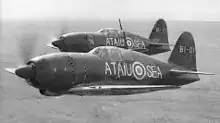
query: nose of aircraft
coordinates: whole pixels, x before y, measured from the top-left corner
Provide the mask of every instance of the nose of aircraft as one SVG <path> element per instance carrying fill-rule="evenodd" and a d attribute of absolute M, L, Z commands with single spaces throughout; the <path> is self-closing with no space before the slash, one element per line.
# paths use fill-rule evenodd
<path fill-rule="evenodd" d="M 58 49 L 60 47 L 58 47 L 59 45 L 58 46 L 58 42 L 59 44 L 58 39 L 54 39 L 49 43 L 48 42 L 47 46 L 53 48 L 54 49 Z"/>
<path fill-rule="evenodd" d="M 56 47 L 60 47 L 60 41 L 58 40 L 53 40 L 52 43 L 52 45 Z"/>
<path fill-rule="evenodd" d="M 53 41 L 49 44 L 46 45 L 48 46 L 55 49 L 59 49 L 61 51 L 65 51 L 65 50 L 67 47 L 63 38 L 59 38 L 61 39 L 57 39 L 51 40 Z"/>
<path fill-rule="evenodd" d="M 18 68 L 15 70 L 15 74 L 20 77 L 26 79 L 30 79 L 34 77 L 35 70 L 34 72 L 33 66 L 29 65 L 26 65 L 22 66 Z"/>

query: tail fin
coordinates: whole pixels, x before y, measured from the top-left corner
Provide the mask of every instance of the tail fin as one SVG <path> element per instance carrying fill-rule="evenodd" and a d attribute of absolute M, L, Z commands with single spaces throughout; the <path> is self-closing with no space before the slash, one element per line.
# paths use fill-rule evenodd
<path fill-rule="evenodd" d="M 166 23 L 164 19 L 159 19 L 155 24 L 149 37 L 150 40 L 151 38 L 152 43 L 160 43 L 169 44 L 168 39 L 167 27 Z M 169 45 L 166 46 L 169 48 Z"/>
<path fill-rule="evenodd" d="M 183 32 L 179 37 L 173 50 L 171 54 L 169 59 L 168 60 L 169 63 L 172 63 L 183 67 L 189 70 L 196 71 L 197 71 L 196 58 L 196 54 L 195 43 L 192 34 L 189 32 Z"/>

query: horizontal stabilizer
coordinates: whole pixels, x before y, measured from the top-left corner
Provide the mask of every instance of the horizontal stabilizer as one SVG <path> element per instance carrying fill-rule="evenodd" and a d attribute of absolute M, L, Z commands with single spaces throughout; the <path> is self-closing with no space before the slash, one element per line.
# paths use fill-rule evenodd
<path fill-rule="evenodd" d="M 15 72 L 16 68 L 5 68 L 6 71 L 10 73 L 15 74 Z"/>
<path fill-rule="evenodd" d="M 202 72 L 196 71 L 184 70 L 180 70 L 172 69 L 170 71 L 171 73 L 180 74 L 194 74 L 207 75 L 216 75 L 213 73 Z"/>
<path fill-rule="evenodd" d="M 157 47 L 162 46 L 176 46 L 174 44 L 162 43 L 155 43 L 151 42 L 150 44 L 149 42 L 149 45 L 154 46 L 159 46 Z"/>

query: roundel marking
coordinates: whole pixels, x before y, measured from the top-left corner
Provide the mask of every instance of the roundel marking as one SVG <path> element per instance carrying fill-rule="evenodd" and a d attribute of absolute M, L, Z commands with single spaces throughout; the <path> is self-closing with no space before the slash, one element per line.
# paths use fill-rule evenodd
<path fill-rule="evenodd" d="M 143 70 L 140 66 L 136 66 L 135 69 L 135 70 L 137 74 L 137 75 L 141 76 L 143 74 Z"/>
<path fill-rule="evenodd" d="M 126 40 L 127 46 L 130 47 L 132 46 L 132 39 L 127 37 Z"/>
<path fill-rule="evenodd" d="M 143 80 L 146 76 L 146 69 L 144 65 L 140 62 L 137 61 L 133 63 L 132 68 L 134 77 L 138 80 Z"/>

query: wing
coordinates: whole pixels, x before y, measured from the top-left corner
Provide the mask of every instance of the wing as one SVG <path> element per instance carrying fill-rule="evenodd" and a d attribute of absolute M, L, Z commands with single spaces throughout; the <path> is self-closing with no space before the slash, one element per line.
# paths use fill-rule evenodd
<path fill-rule="evenodd" d="M 175 89 L 180 88 L 179 86 L 169 85 L 99 85 L 95 86 L 88 86 L 82 87 L 84 86 L 72 88 L 67 92 L 74 94 L 83 95 L 123 95 L 139 93 L 144 93 L 153 91 L 166 90 L 171 89 Z"/>
<path fill-rule="evenodd" d="M 171 69 L 170 72 L 176 74 L 195 74 L 208 75 L 216 75 L 214 73 L 202 72 L 197 71 L 183 70 Z"/>
<path fill-rule="evenodd" d="M 148 48 L 139 48 L 135 49 L 131 49 L 131 50 L 143 53 L 146 52 L 150 51 L 149 50 Z"/>

